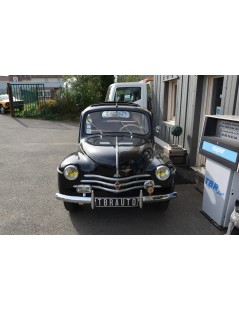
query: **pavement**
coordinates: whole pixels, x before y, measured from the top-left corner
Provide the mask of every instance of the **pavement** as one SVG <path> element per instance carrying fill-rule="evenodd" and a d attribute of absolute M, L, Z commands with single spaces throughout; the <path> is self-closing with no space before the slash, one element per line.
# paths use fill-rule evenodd
<path fill-rule="evenodd" d="M 136 235 L 217 235 L 226 233 L 219 230 L 205 217 L 201 214 L 202 194 L 196 189 L 194 184 L 177 184 L 178 198 L 171 201 L 169 209 L 163 214 L 154 208 L 146 207 L 141 210 L 132 208 L 105 209 L 101 208 L 93 210 L 87 207 L 82 207 L 74 214 L 69 214 L 64 208 L 63 203 L 54 199 L 57 191 L 57 173 L 56 168 L 65 157 L 76 150 L 77 144 L 79 127 L 77 123 L 14 118 L 9 115 L 0 115 L 0 130 L 1 134 L 0 145 L 0 164 L 1 168 L 0 181 L 0 234 L 5 235 L 69 235 L 73 234 L 88 235 L 123 235 L 127 234 Z"/>

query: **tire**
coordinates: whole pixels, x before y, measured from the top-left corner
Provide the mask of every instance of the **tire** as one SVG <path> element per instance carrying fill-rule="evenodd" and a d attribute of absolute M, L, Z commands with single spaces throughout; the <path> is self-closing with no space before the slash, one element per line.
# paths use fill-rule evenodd
<path fill-rule="evenodd" d="M 78 208 L 78 204 L 74 203 L 66 202 L 64 202 L 64 206 L 67 211 L 71 213 L 72 213 L 76 212 Z"/>
<path fill-rule="evenodd" d="M 157 208 L 158 212 L 164 212 L 168 209 L 169 205 L 169 201 L 170 203 L 169 199 L 168 201 L 158 203 L 158 204 L 154 206 L 156 210 Z"/>
<path fill-rule="evenodd" d="M 0 106 L 0 110 L 1 114 L 5 114 L 6 113 L 6 109 L 1 105 Z"/>

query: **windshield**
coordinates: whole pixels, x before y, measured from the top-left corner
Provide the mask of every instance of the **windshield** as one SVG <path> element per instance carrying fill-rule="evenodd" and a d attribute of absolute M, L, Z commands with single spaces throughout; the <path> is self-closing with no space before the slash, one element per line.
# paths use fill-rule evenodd
<path fill-rule="evenodd" d="M 0 95 L 0 100 L 5 101 L 9 101 L 9 96 L 7 95 Z M 18 99 L 13 96 L 12 95 L 13 101 L 17 101 Z"/>
<path fill-rule="evenodd" d="M 86 115 L 85 121 L 84 128 L 85 133 L 89 135 L 96 134 L 100 134 L 102 135 L 106 133 L 128 133 L 132 135 L 136 134 L 141 135 L 147 135 L 150 130 L 149 118 L 145 114 L 140 112 L 120 110 L 100 110 L 102 111 L 92 112 Z"/>
<path fill-rule="evenodd" d="M 0 100 L 9 100 L 9 99 L 8 95 L 0 95 Z"/>
<path fill-rule="evenodd" d="M 139 87 L 118 87 L 116 91 L 116 92 L 115 96 L 114 101 L 127 102 L 134 102 L 141 99 L 141 88 Z"/>

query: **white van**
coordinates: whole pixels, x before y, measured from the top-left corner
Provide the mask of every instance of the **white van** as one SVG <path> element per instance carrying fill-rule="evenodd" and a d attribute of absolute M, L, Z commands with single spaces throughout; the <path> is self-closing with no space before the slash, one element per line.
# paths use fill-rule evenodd
<path fill-rule="evenodd" d="M 147 85 L 146 83 L 142 81 L 143 82 L 130 82 L 116 83 L 112 84 L 109 86 L 105 100 L 106 102 L 113 101 L 131 103 L 136 103 L 143 107 L 147 109 L 149 109 L 149 100 L 150 98 L 148 94 Z"/>

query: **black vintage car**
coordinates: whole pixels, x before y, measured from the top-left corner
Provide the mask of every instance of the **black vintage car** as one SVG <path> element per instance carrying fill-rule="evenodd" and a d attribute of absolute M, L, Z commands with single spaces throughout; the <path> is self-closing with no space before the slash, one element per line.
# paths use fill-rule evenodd
<path fill-rule="evenodd" d="M 56 193 L 56 198 L 64 202 L 65 209 L 73 213 L 79 205 L 88 205 L 93 209 L 97 207 L 137 207 L 141 208 L 146 205 L 154 205 L 160 210 L 166 210 L 169 204 L 170 199 L 174 198 L 178 195 L 174 190 L 174 180 L 175 168 L 171 162 L 165 163 L 158 157 L 155 156 L 154 147 L 154 140 L 151 113 L 145 109 L 135 104 L 105 103 L 91 105 L 82 112 L 80 119 L 80 123 L 78 151 L 67 156 L 58 167 L 58 179 L 59 193 Z"/>

